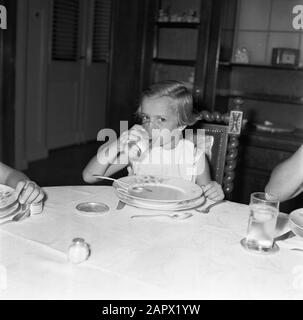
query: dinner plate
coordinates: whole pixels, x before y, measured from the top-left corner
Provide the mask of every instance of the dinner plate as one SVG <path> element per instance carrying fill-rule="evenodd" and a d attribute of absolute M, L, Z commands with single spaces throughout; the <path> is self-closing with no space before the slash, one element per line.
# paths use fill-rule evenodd
<path fill-rule="evenodd" d="M 17 206 L 13 211 L 12 209 L 10 213 L 5 216 L 2 216 L 0 219 L 0 225 L 6 222 L 7 221 L 12 220 L 14 216 L 22 212 L 23 210 L 24 214 L 26 210 L 29 210 L 27 206 L 21 206 L 19 202 L 18 201 Z"/>
<path fill-rule="evenodd" d="M 193 209 L 194 208 L 202 205 L 206 202 L 206 198 L 204 197 L 199 197 L 195 199 L 191 200 L 189 200 L 181 201 L 177 203 L 164 203 L 150 202 L 142 200 L 133 199 L 126 194 L 122 195 L 123 194 L 118 194 L 119 199 L 127 204 L 135 207 L 154 210 L 165 211 L 176 211 Z"/>
<path fill-rule="evenodd" d="M 196 199 L 201 196 L 203 192 L 200 186 L 199 186 L 194 183 L 181 178 L 168 177 L 146 176 L 128 176 L 118 179 L 118 180 L 129 185 L 129 188 L 121 188 L 121 184 L 115 182 L 114 185 L 118 193 L 127 193 L 130 198 L 137 200 L 160 203 L 174 203 L 182 201 L 186 201 Z"/>
<path fill-rule="evenodd" d="M 117 189 L 116 192 L 117 195 L 120 200 L 125 200 L 134 204 L 137 204 L 141 206 L 139 207 L 153 208 L 157 208 L 161 209 L 162 208 L 170 208 L 172 209 L 177 208 L 181 206 L 188 205 L 191 201 L 195 201 L 201 198 L 203 199 L 205 198 L 203 195 L 199 197 L 189 200 L 180 200 L 172 202 L 172 201 L 165 202 L 163 201 L 158 201 L 141 198 L 137 198 L 132 196 L 128 194 L 125 190 Z"/>
<path fill-rule="evenodd" d="M 292 224 L 297 228 L 302 229 L 303 232 L 303 208 L 301 208 L 296 210 L 295 210 L 290 213 L 289 218 L 290 224 Z"/>
<path fill-rule="evenodd" d="M 0 212 L 0 219 L 6 218 L 8 216 L 16 210 L 19 209 L 20 203 L 16 201 L 10 206 L 9 206 L 7 210 L 3 211 Z"/>
<path fill-rule="evenodd" d="M 142 205 L 153 206 L 157 206 L 162 207 L 160 208 L 167 207 L 174 208 L 180 205 L 183 205 L 200 198 L 202 197 L 204 198 L 203 194 L 199 197 L 192 199 L 186 200 L 166 201 L 159 201 L 142 198 L 135 197 L 131 195 L 126 191 L 118 188 L 116 191 L 117 197 L 123 200 L 124 199 L 131 201 L 134 203 L 138 203 Z"/>
<path fill-rule="evenodd" d="M 0 184 L 0 210 L 3 211 L 14 202 L 16 201 L 15 192 L 14 194 L 14 189 L 6 185 Z"/>

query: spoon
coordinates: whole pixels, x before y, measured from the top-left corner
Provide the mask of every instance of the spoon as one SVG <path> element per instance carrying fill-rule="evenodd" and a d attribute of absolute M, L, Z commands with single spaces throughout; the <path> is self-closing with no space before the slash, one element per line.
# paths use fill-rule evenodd
<path fill-rule="evenodd" d="M 178 212 L 180 213 L 168 214 L 159 214 L 141 215 L 134 215 L 130 217 L 132 218 L 136 218 L 143 217 L 147 218 L 150 217 L 168 217 L 174 219 L 183 220 L 188 218 L 192 216 L 193 216 L 193 214 L 188 212 Z"/>
<path fill-rule="evenodd" d="M 209 214 L 210 209 L 215 206 L 221 203 L 226 202 L 226 200 L 220 200 L 210 205 L 203 209 L 200 209 L 196 208 L 195 210 L 198 212 L 207 214 L 208 212 Z"/>
<path fill-rule="evenodd" d="M 17 214 L 10 220 L 8 220 L 0 224 L 2 225 L 13 222 L 17 222 L 22 220 L 30 216 L 30 212 L 29 208 L 25 211 L 23 211 L 23 210 Z"/>
<path fill-rule="evenodd" d="M 95 174 L 93 176 L 99 179 L 105 179 L 117 182 L 119 184 L 123 187 L 124 184 L 124 188 L 127 188 L 132 187 L 132 189 L 132 190 L 136 192 L 140 192 L 144 190 L 147 191 L 152 192 L 152 190 L 147 188 L 143 186 L 134 186 L 133 188 L 132 185 L 117 179 L 112 178 Z"/>

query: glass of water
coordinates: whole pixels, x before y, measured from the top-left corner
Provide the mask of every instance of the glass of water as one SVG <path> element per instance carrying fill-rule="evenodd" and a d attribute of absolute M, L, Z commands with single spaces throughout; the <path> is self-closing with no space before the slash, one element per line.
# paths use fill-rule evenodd
<path fill-rule="evenodd" d="M 272 253 L 277 251 L 280 249 L 274 241 L 277 218 L 279 213 L 279 200 L 275 197 L 269 194 L 262 192 L 256 192 L 251 194 L 250 203 L 249 205 L 250 211 L 247 233 L 246 238 L 242 239 L 241 243 L 244 248 L 257 252 L 264 253 Z"/>

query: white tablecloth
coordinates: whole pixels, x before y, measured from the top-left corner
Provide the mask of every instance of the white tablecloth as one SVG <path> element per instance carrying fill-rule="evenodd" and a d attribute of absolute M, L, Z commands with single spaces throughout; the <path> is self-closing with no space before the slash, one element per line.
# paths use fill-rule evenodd
<path fill-rule="evenodd" d="M 104 186 L 45 187 L 48 197 L 42 214 L 31 217 L 21 222 L 0 226 L 0 299 L 241 299 L 303 299 L 303 252 L 292 251 L 282 246 L 277 254 L 265 255 L 251 253 L 242 248 L 239 242 L 246 234 L 249 210 L 248 206 L 231 202 L 227 202 L 212 209 L 209 214 L 198 213 L 186 220 L 175 220 L 163 217 L 153 218 L 131 219 L 131 215 L 149 211 L 142 209 L 126 206 L 122 210 L 116 211 L 118 200 L 112 187 Z M 91 255 L 88 260 L 78 265 L 71 264 L 67 258 L 68 248 L 75 237 L 83 237 L 91 247 Z M 99 216 L 88 216 L 80 213 L 74 208 L 77 204 L 86 201 L 99 201 L 107 204 L 111 210 Z M 277 235 L 288 230 L 286 215 L 279 214 Z"/>

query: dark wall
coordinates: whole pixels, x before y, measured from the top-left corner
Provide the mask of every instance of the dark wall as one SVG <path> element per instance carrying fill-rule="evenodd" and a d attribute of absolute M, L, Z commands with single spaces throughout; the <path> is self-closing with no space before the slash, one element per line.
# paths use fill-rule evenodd
<path fill-rule="evenodd" d="M 15 87 L 15 63 L 16 41 L 16 0 L 2 0 L 0 3 L 6 7 L 7 11 L 7 20 L 8 24 L 6 30 L 0 30 L 0 129 L 0 159 L 4 162 L 12 166 L 14 162 L 14 119 Z"/>
<path fill-rule="evenodd" d="M 133 114 L 136 110 L 138 106 L 138 98 L 140 91 L 140 75 L 141 57 L 144 32 L 144 15 L 146 0 L 134 0 L 130 1 L 120 0 L 116 0 L 114 3 L 113 26 L 113 41 L 112 61 L 110 79 L 109 104 L 108 107 L 108 121 L 111 128 L 119 130 L 119 120 L 126 120 L 131 121 L 133 118 Z"/>

